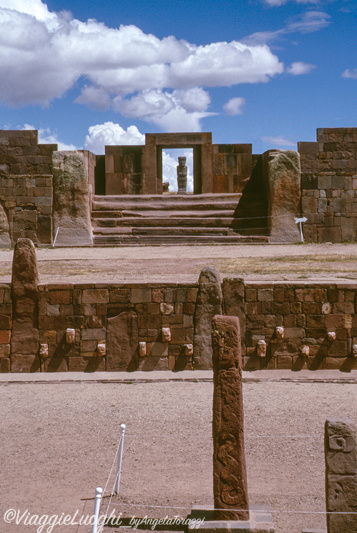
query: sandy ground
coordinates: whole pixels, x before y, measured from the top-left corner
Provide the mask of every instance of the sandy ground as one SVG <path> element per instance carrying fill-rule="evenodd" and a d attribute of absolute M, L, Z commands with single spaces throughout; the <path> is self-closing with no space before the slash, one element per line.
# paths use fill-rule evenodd
<path fill-rule="evenodd" d="M 171 382 L 123 384 L 113 383 L 74 383 L 1 384 L 0 389 L 1 437 L 1 454 L 2 458 L 0 500 L 1 504 L 0 529 L 1 533 L 34 533 L 37 527 L 5 522 L 4 514 L 9 508 L 31 515 L 75 514 L 78 510 L 77 520 L 93 513 L 95 486 L 107 487 L 101 511 L 121 513 L 123 517 L 164 517 L 187 516 L 193 503 L 212 504 L 212 446 L 211 431 L 213 386 L 211 382 Z M 268 504 L 272 507 L 277 533 L 301 533 L 303 528 L 324 528 L 325 521 L 323 433 L 325 419 L 329 417 L 349 417 L 357 423 L 356 384 L 326 383 L 290 383 L 280 382 L 244 382 L 245 436 L 250 504 Z M 127 425 L 124 449 L 120 495 L 110 500 L 108 496 L 114 484 L 114 476 L 109 476 L 119 438 L 119 426 L 123 422 Z M 54 532 L 90 533 L 91 526 L 55 527 Z M 109 533 L 120 530 L 105 528 Z"/>
<path fill-rule="evenodd" d="M 183 246 L 76 248 L 37 249 L 40 280 L 42 283 L 66 281 L 71 283 L 112 282 L 197 282 L 201 268 L 214 265 L 221 273 L 222 277 L 242 277 L 246 279 L 279 280 L 306 280 L 310 279 L 338 281 L 357 280 L 357 244 L 307 244 L 305 245 L 255 245 Z M 0 250 L 0 282 L 10 282 L 13 251 Z"/>

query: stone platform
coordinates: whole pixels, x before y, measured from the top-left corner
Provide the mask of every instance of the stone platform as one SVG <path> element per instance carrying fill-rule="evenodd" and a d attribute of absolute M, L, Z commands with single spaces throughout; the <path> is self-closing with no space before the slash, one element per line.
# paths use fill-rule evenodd
<path fill-rule="evenodd" d="M 193 507 L 189 518 L 193 519 L 204 519 L 204 523 L 198 528 L 200 532 L 205 533 L 275 533 L 270 507 L 265 505 L 257 506 L 251 505 L 249 508 L 250 519 L 246 521 L 232 521 L 228 520 L 224 521 L 218 520 L 214 520 L 214 512 L 213 507 L 201 506 L 198 505 Z M 190 527 L 189 525 L 187 531 L 196 530 L 197 528 L 194 524 Z"/>

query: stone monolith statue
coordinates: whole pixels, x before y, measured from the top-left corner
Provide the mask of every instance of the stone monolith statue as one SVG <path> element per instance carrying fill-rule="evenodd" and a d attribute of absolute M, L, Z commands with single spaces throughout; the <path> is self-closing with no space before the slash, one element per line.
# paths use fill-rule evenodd
<path fill-rule="evenodd" d="M 187 190 L 187 174 L 186 157 L 178 157 L 178 161 L 179 163 L 177 167 L 177 174 L 178 190 L 178 194 L 186 194 Z"/>

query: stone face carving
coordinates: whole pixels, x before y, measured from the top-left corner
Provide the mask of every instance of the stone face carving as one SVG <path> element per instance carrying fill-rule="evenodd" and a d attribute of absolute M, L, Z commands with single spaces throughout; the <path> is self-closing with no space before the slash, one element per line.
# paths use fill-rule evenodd
<path fill-rule="evenodd" d="M 329 331 L 327 334 L 327 335 L 329 342 L 332 342 L 336 340 L 336 332 L 334 331 Z"/>
<path fill-rule="evenodd" d="M 284 338 L 285 332 L 285 330 L 283 326 L 279 326 L 277 327 L 276 328 L 276 335 L 277 339 L 281 339 Z"/>
<path fill-rule="evenodd" d="M 40 354 L 41 358 L 47 358 L 49 354 L 49 351 L 48 344 L 41 344 L 40 347 Z"/>
<path fill-rule="evenodd" d="M 107 334 L 107 346 L 106 371 L 123 371 L 136 369 L 138 362 L 138 315 L 133 311 L 123 312 L 116 316 L 108 319 Z"/>
<path fill-rule="evenodd" d="M 147 354 L 147 346 L 146 342 L 142 341 L 143 342 L 139 342 L 139 353 L 140 357 L 145 357 Z"/>
<path fill-rule="evenodd" d="M 299 355 L 304 358 L 308 357 L 310 353 L 310 347 L 307 345 L 303 345 L 301 348 L 300 354 Z"/>
<path fill-rule="evenodd" d="M 88 179 L 83 155 L 79 152 L 63 152 L 53 152 L 53 207 L 54 229 L 54 237 L 57 232 L 56 245 L 73 246 L 82 246 L 93 244 L 90 211 L 90 200 Z"/>
<path fill-rule="evenodd" d="M 162 342 L 170 342 L 171 340 L 171 331 L 169 327 L 163 327 L 162 330 Z"/>
<path fill-rule="evenodd" d="M 185 357 L 186 356 L 192 356 L 193 354 L 193 345 L 191 344 L 185 344 L 183 347 Z"/>
<path fill-rule="evenodd" d="M 215 520 L 249 520 L 246 462 L 245 464 L 242 385 L 242 363 L 239 321 L 237 317 L 215 316 L 212 325 L 213 361 L 214 381 L 213 418 L 213 443 L 214 447 L 213 460 L 214 492 Z"/>
<path fill-rule="evenodd" d="M 264 340 L 259 340 L 257 344 L 257 355 L 262 358 L 266 357 L 266 352 L 267 348 L 266 341 Z"/>
<path fill-rule="evenodd" d="M 264 160 L 266 187 L 268 196 L 270 237 L 270 242 L 299 242 L 301 237 L 298 226 L 294 219 L 300 214 L 301 182 L 300 157 L 298 152 L 291 150 L 270 150 L 264 154 Z"/>
<path fill-rule="evenodd" d="M 325 422 L 325 450 L 326 472 L 326 505 L 328 533 L 351 533 L 357 530 L 357 429 L 355 424 L 348 420 L 342 420 L 332 419 Z"/>
<path fill-rule="evenodd" d="M 106 345 L 105 341 L 98 343 L 97 347 L 97 351 L 98 357 L 104 357 L 106 354 Z"/>
<path fill-rule="evenodd" d="M 39 334 L 37 322 L 38 312 L 38 274 L 35 248 L 31 240 L 26 238 L 17 240 L 14 253 L 12 272 L 12 284 L 13 316 L 11 342 L 11 372 L 30 372 L 38 369 L 39 361 L 38 353 L 39 351 Z"/>
<path fill-rule="evenodd" d="M 199 288 L 194 319 L 194 367 L 197 369 L 208 369 L 212 368 L 212 340 L 211 336 L 212 330 L 212 319 L 217 314 L 222 314 L 222 295 L 220 274 L 215 268 L 206 268 L 201 271 L 199 279 Z"/>
<path fill-rule="evenodd" d="M 186 157 L 178 157 L 178 161 L 179 163 L 177 167 L 177 176 L 178 190 L 178 194 L 186 194 L 187 190 L 187 174 Z"/>
<path fill-rule="evenodd" d="M 69 328 L 67 328 L 66 333 L 66 343 L 69 344 L 73 344 L 75 341 L 75 329 Z"/>

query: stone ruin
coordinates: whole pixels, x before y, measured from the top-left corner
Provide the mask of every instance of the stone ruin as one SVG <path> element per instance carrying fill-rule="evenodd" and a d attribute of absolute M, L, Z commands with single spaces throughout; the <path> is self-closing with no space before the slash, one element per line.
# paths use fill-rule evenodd
<path fill-rule="evenodd" d="M 273 242 L 298 242 L 302 239 L 295 218 L 307 218 L 302 227 L 306 242 L 357 242 L 357 128 L 323 128 L 317 130 L 317 142 L 298 142 L 298 151 L 269 150 L 263 154 L 252 154 L 252 144 L 213 144 L 211 133 L 188 133 L 146 134 L 144 146 L 106 146 L 104 155 L 96 155 L 86 150 L 59 152 L 56 144 L 38 145 L 38 131 L 0 130 L 0 247 L 14 246 L 19 237 L 30 238 L 36 246 L 85 246 L 109 244 L 143 244 Z M 163 150 L 172 148 L 192 149 L 194 163 L 193 194 L 188 194 L 184 184 L 187 176 L 184 161 L 178 166 L 181 182 L 178 195 L 169 194 L 163 179 Z"/>

